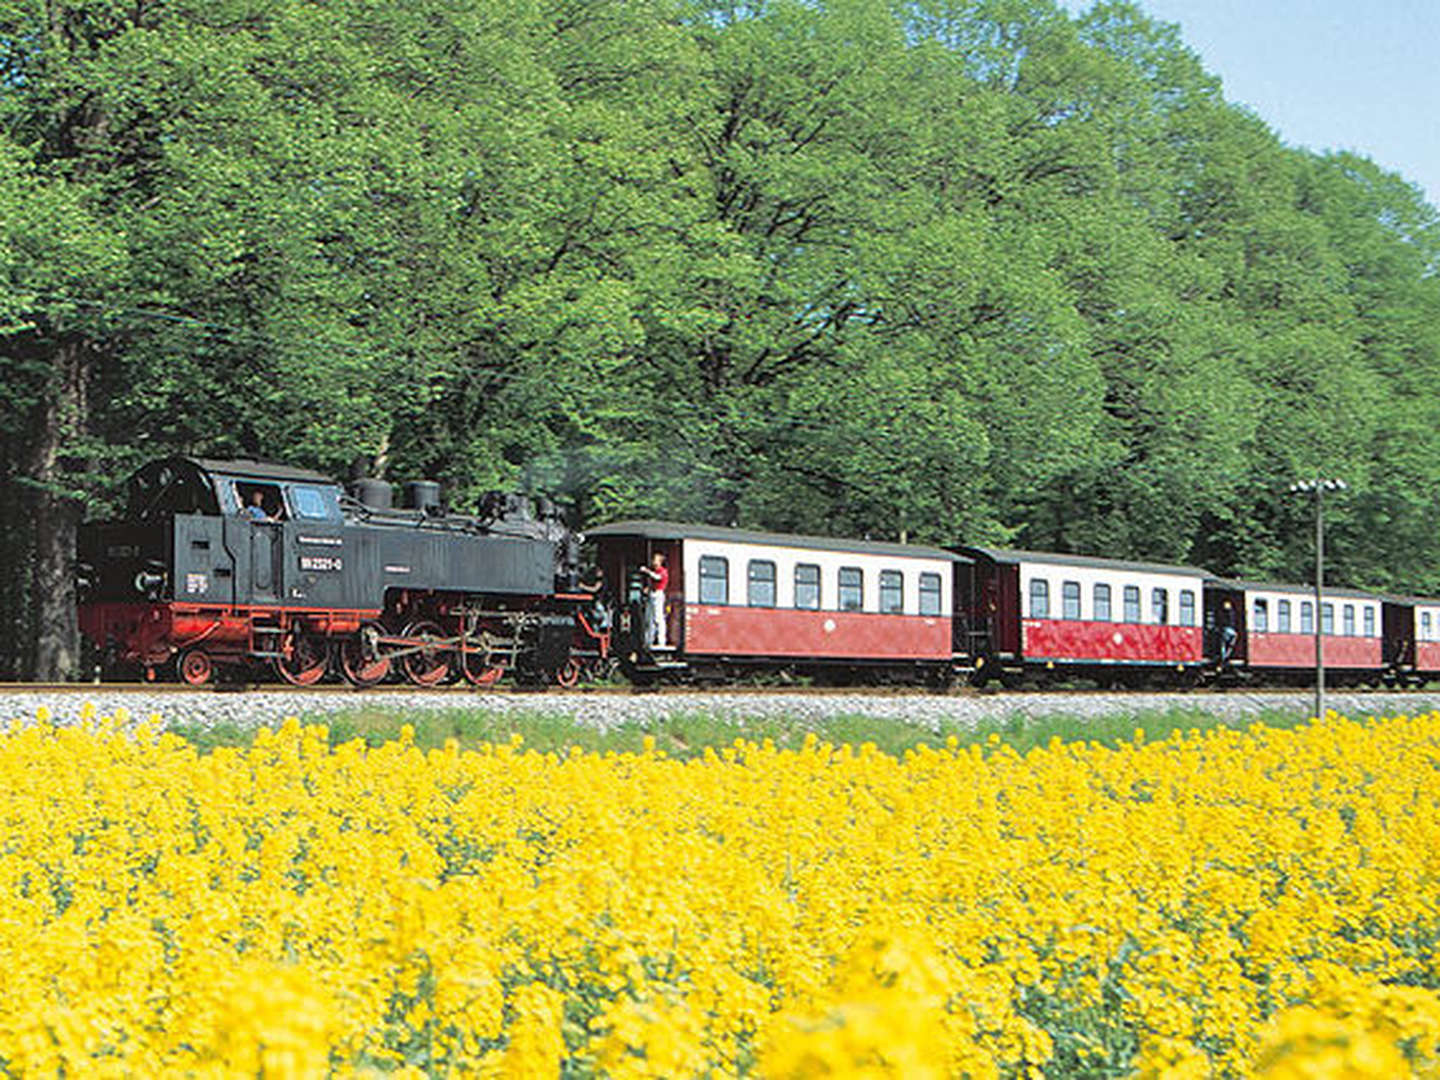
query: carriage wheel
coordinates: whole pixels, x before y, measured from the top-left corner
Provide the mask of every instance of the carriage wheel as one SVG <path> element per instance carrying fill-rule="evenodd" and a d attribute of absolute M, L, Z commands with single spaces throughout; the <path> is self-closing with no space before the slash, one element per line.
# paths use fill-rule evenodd
<path fill-rule="evenodd" d="M 182 680 L 189 685 L 199 687 L 207 684 L 212 680 L 214 673 L 213 661 L 203 649 L 193 648 L 183 653 L 177 665 L 177 670 Z"/>
<path fill-rule="evenodd" d="M 287 635 L 282 649 L 283 655 L 275 659 L 274 666 L 278 675 L 293 686 L 312 686 L 322 679 L 328 667 L 329 653 L 324 640 L 297 630 Z"/>
<path fill-rule="evenodd" d="M 607 682 L 616 678 L 621 672 L 621 661 L 616 656 L 608 656 L 591 661 L 587 668 L 586 677 L 588 681 L 597 682 Z M 720 680 L 723 681 L 723 674 Z"/>
<path fill-rule="evenodd" d="M 359 688 L 367 688 L 379 684 L 389 675 L 391 668 L 390 657 L 378 654 L 378 638 L 383 631 L 376 623 L 365 623 L 357 635 L 342 642 L 340 646 L 340 668 L 347 681 Z"/>
<path fill-rule="evenodd" d="M 482 632 L 477 642 L 475 651 L 466 652 L 461 655 L 461 671 L 467 682 L 474 686 L 481 687 L 493 686 L 502 678 L 505 672 L 504 664 L 494 661 L 488 633 Z"/>
<path fill-rule="evenodd" d="M 406 638 L 418 638 L 427 643 L 423 648 L 406 654 L 401 659 L 402 667 L 408 680 L 417 686 L 434 686 L 443 682 L 451 674 L 451 654 L 449 648 L 441 644 L 429 645 L 430 641 L 445 641 L 446 636 L 439 625 L 431 621 L 419 620 L 410 624 L 403 633 Z"/>
<path fill-rule="evenodd" d="M 555 674 L 555 681 L 558 686 L 567 689 L 575 687 L 580 681 L 582 673 L 582 664 L 577 658 L 570 658 L 565 664 L 558 669 Z"/>

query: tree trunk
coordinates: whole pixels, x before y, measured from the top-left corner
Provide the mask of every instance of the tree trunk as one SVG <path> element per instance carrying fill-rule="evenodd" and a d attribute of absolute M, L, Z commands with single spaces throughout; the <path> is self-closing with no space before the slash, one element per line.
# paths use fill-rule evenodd
<path fill-rule="evenodd" d="M 35 617 L 35 647 L 31 676 L 40 681 L 62 681 L 79 675 L 79 640 L 74 571 L 77 531 L 83 512 L 82 504 L 72 493 L 76 478 L 66 464 L 78 451 L 88 418 L 86 349 L 80 338 L 62 337 L 54 347 L 49 388 L 36 414 L 28 473 L 31 508 L 30 522 L 34 534 L 31 607 Z"/>
<path fill-rule="evenodd" d="M 18 482 L 18 472 L 27 463 L 19 445 L 29 443 L 12 435 L 0 441 L 0 521 L 15 523 L 15 527 L 0 530 L 0 676 L 9 681 L 21 679 L 30 670 L 33 650 L 33 622 L 30 604 L 32 531 L 27 525 L 31 509 L 29 493 Z"/>

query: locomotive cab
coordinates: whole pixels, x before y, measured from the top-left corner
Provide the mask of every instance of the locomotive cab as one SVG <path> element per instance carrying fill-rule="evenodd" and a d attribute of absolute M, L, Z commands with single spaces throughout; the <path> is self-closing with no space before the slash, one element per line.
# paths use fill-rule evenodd
<path fill-rule="evenodd" d="M 299 540 L 297 526 L 304 522 L 309 539 L 327 548 L 340 545 L 340 487 L 319 473 L 249 461 L 221 462 L 176 457 L 148 463 L 128 479 L 125 515 L 118 520 L 82 525 L 79 535 L 80 624 L 85 635 L 106 653 L 106 666 L 137 664 L 150 670 L 191 646 L 205 641 L 209 653 L 257 651 L 254 620 L 240 611 L 252 605 L 277 607 L 289 599 L 335 600 L 308 566 L 286 556 Z M 191 675 L 204 681 L 210 670 L 197 668 Z M 258 516 L 249 512 L 252 504 L 262 509 Z"/>

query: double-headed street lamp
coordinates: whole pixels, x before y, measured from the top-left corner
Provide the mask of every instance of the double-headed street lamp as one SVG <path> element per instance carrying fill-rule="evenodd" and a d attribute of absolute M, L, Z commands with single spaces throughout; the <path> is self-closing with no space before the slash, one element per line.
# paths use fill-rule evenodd
<path fill-rule="evenodd" d="M 1347 487 L 1343 480 L 1318 478 L 1296 481 L 1289 489 L 1292 494 L 1314 492 L 1315 520 L 1315 570 L 1314 579 L 1315 613 L 1314 625 L 1315 639 L 1315 710 L 1317 718 L 1323 720 L 1326 713 L 1323 648 L 1324 625 L 1323 612 L 1324 543 L 1323 534 L 1323 494 L 1328 491 L 1344 491 Z"/>

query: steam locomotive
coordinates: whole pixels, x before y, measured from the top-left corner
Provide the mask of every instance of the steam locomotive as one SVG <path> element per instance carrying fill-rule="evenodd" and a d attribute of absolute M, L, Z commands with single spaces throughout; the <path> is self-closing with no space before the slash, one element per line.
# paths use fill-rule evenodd
<path fill-rule="evenodd" d="M 492 493 L 473 516 L 449 513 L 432 482 L 407 483 L 400 508 L 389 485 L 365 479 L 346 487 L 315 472 L 254 462 L 175 457 L 149 463 L 130 478 L 124 518 L 82 526 L 79 538 L 80 623 L 109 676 L 172 677 L 200 686 L 226 674 L 250 679 L 264 668 L 301 687 L 334 675 L 360 687 L 397 679 L 426 687 L 459 678 L 484 687 L 508 676 L 525 683 L 570 685 L 620 668 L 636 683 L 672 678 L 725 681 L 756 670 L 835 681 L 901 681 L 943 687 L 960 680 L 1016 682 L 1079 678 L 1105 685 L 1194 685 L 1217 680 L 1301 683 L 1312 677 L 1318 640 L 1331 682 L 1416 685 L 1440 678 L 1440 600 L 1331 589 L 1226 580 L 1200 568 L 978 547 L 936 548 L 652 521 L 620 522 L 595 528 L 586 537 L 604 585 L 579 586 L 577 537 L 546 502 Z M 658 554 L 670 569 L 660 634 L 643 570 Z"/>
<path fill-rule="evenodd" d="M 395 507 L 390 485 L 362 479 L 349 491 L 329 477 L 302 469 L 256 462 L 173 457 L 148 463 L 127 480 L 127 507 L 121 520 L 82 525 L 78 540 L 79 615 L 82 632 L 99 650 L 102 670 L 109 676 L 132 671 L 151 678 L 170 673 L 197 687 L 227 674 L 253 678 L 259 666 L 298 686 L 312 685 L 333 671 L 358 687 L 395 677 L 427 687 L 458 677 L 482 687 L 509 672 L 522 681 L 573 683 L 606 643 L 599 635 L 577 643 L 577 608 L 586 597 L 571 590 L 576 574 L 577 540 L 549 506 L 508 494 L 487 495 L 479 515 L 450 514 L 440 505 L 438 484 L 422 481 L 406 484 L 401 507 Z"/>

